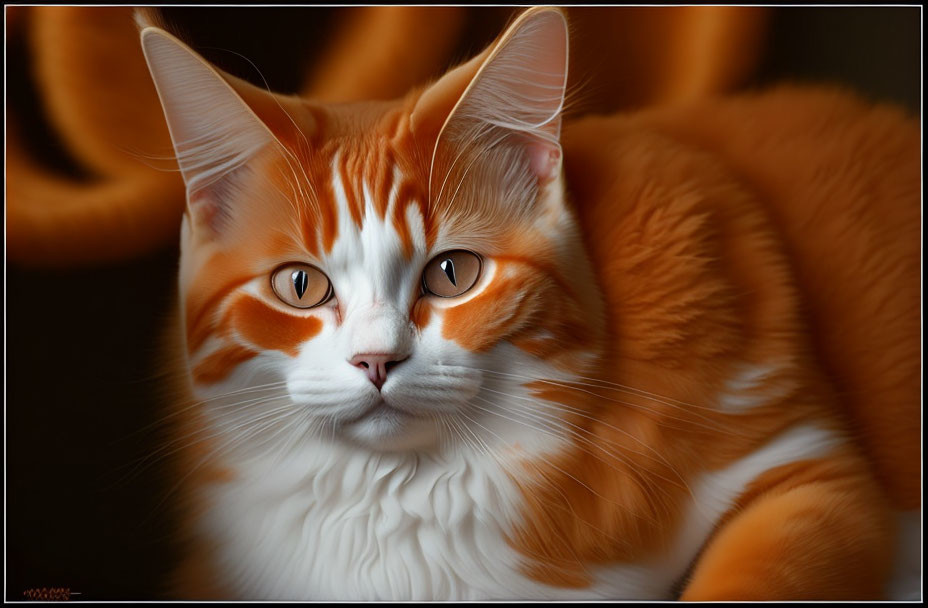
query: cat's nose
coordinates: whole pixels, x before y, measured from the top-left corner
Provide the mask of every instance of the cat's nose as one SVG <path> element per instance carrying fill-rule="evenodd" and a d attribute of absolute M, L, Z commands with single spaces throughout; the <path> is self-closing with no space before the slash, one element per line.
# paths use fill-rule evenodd
<path fill-rule="evenodd" d="M 381 354 L 383 353 L 363 353 L 354 356 L 349 362 L 353 365 L 363 370 L 371 381 L 379 390 L 385 382 L 389 371 L 404 360 L 408 359 L 408 355 L 404 355 L 393 353 Z"/>

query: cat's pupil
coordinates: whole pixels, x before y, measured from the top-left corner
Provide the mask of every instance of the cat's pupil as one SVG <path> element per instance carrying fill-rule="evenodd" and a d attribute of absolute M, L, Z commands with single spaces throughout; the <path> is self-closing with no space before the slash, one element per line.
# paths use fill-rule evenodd
<path fill-rule="evenodd" d="M 445 273 L 448 278 L 452 284 L 456 286 L 456 282 L 453 262 L 451 259 L 447 259 L 441 262 L 440 267 Z"/>
<path fill-rule="evenodd" d="M 299 298 L 302 298 L 306 291 L 308 283 L 308 276 L 305 271 L 299 270 L 301 271 L 294 271 L 291 275 L 292 281 L 296 292 Z"/>

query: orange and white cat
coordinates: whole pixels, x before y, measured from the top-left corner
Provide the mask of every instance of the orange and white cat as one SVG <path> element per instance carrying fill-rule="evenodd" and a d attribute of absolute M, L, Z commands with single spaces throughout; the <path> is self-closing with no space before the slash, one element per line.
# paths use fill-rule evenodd
<path fill-rule="evenodd" d="M 897 110 L 869 106 L 839 92 L 782 88 L 763 94 L 657 109 L 629 116 L 593 117 L 561 126 L 569 47 L 565 18 L 556 8 L 526 10 L 484 53 L 396 102 L 330 105 L 269 93 L 215 69 L 162 28 L 143 27 L 142 45 L 163 106 L 189 197 L 182 228 L 178 335 L 183 383 L 193 402 L 174 406 L 187 552 L 173 591 L 179 598 L 304 599 L 870 599 L 887 595 L 896 547 L 896 511 L 919 509 L 919 129 Z"/>

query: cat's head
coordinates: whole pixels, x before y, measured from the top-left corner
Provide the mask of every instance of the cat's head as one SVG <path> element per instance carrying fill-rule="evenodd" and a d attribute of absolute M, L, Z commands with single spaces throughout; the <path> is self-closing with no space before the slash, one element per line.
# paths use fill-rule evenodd
<path fill-rule="evenodd" d="M 534 381 L 572 378 L 590 371 L 601 345 L 601 303 L 584 249 L 564 194 L 559 139 L 568 62 L 567 27 L 560 10 L 528 10 L 485 52 L 397 102 L 325 105 L 290 96 L 275 95 L 215 69 L 173 36 L 153 26 L 142 30 L 142 45 L 163 105 L 189 198 L 182 229 L 180 295 L 191 383 L 195 393 L 217 419 L 236 411 L 240 421 L 274 420 L 292 436 L 297 430 L 309 438 L 317 431 L 376 449 L 420 449 L 471 430 L 489 443 L 527 441 L 509 408 L 520 399 L 531 401 Z"/>

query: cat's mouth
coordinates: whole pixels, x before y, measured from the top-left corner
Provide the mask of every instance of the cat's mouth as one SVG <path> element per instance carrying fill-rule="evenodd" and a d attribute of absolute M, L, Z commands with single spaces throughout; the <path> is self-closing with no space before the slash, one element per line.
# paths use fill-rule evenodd
<path fill-rule="evenodd" d="M 340 435 L 356 444 L 376 450 L 401 451 L 412 449 L 426 448 L 435 444 L 436 438 L 435 426 L 425 414 L 411 412 L 380 398 L 362 413 L 340 423 Z"/>
<path fill-rule="evenodd" d="M 348 425 L 364 421 L 370 419 L 375 419 L 379 418 L 384 419 L 397 418 L 395 419 L 418 418 L 422 418 L 421 414 L 416 414 L 390 404 L 385 399 L 381 398 L 359 415 L 344 421 L 343 424 Z"/>

